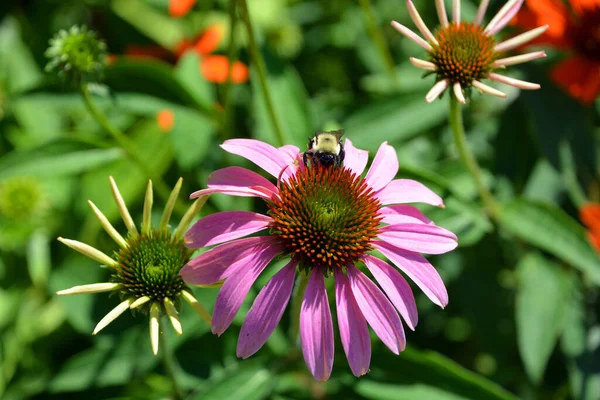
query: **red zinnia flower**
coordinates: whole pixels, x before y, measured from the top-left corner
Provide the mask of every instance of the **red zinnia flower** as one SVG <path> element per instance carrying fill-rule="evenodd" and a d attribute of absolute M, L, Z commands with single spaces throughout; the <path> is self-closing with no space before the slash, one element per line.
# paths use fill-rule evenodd
<path fill-rule="evenodd" d="M 525 6 L 516 16 L 512 22 L 521 28 L 526 29 L 543 24 L 551 25 L 546 33 L 538 38 L 533 43 L 551 45 L 558 49 L 571 51 L 572 55 L 555 67 L 551 72 L 551 78 L 574 98 L 585 104 L 590 104 L 595 100 L 600 92 L 600 0 L 568 0 L 569 7 L 559 0 L 526 0 Z"/>
<path fill-rule="evenodd" d="M 596 250 L 600 251 L 600 204 L 594 203 L 586 203 L 580 210 L 580 218 L 584 225 L 586 225 L 588 229 L 588 240 Z"/>

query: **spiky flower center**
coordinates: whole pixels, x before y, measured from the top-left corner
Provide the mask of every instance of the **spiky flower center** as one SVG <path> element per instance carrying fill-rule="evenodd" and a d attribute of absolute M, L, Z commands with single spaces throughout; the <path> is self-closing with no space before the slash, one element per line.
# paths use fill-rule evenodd
<path fill-rule="evenodd" d="M 112 277 L 112 281 L 122 284 L 124 288 L 124 294 L 136 298 L 147 296 L 152 300 L 162 302 L 164 298 L 177 299 L 179 294 L 185 285 L 179 273 L 180 269 L 189 261 L 192 251 L 185 246 L 183 239 L 175 239 L 169 230 L 152 229 L 149 234 L 139 234 L 127 239 L 128 247 L 120 250 L 116 255 L 118 266 Z"/>
<path fill-rule="evenodd" d="M 271 232 L 280 242 L 290 256 L 298 261 L 303 268 L 319 268 L 325 273 L 331 273 L 334 268 L 343 268 L 349 263 L 356 261 L 366 252 L 371 249 L 371 241 L 377 234 L 380 219 L 377 214 L 380 204 L 364 179 L 347 169 L 331 167 L 314 167 L 300 170 L 286 182 L 282 182 L 280 188 L 280 200 L 269 204 L 269 214 L 274 220 L 271 226 Z"/>
<path fill-rule="evenodd" d="M 430 53 L 430 61 L 436 65 L 436 73 L 440 80 L 447 79 L 452 83 L 460 83 L 463 88 L 469 88 L 474 80 L 481 80 L 490 72 L 492 63 L 498 58 L 498 53 L 494 52 L 495 39 L 483 32 L 483 27 L 462 21 L 459 25 L 451 23 L 446 27 L 436 31 L 435 36 L 439 45 L 432 44 L 433 49 Z"/>

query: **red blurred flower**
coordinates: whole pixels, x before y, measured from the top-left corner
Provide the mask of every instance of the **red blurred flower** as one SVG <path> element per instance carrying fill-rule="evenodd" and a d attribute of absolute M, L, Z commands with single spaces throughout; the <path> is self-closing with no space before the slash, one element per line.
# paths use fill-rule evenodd
<path fill-rule="evenodd" d="M 196 0 L 169 0 L 169 14 L 174 17 L 182 17 L 186 15 L 196 3 Z"/>
<path fill-rule="evenodd" d="M 212 52 L 216 50 L 223 37 L 223 27 L 218 24 L 213 24 L 206 29 L 198 38 L 193 40 L 185 39 L 178 43 L 173 51 L 168 50 L 160 46 L 149 46 L 145 47 L 134 45 L 127 46 L 125 50 L 125 55 L 129 57 L 140 58 L 158 58 L 171 63 L 176 63 L 179 58 L 189 51 L 194 51 L 202 58 L 199 67 L 201 72 L 207 81 L 215 83 L 226 83 L 230 68 L 231 68 L 231 82 L 236 83 L 243 83 L 248 81 L 249 77 L 249 69 L 244 63 L 237 61 L 232 63 L 228 61 L 227 57 L 222 55 L 213 55 Z"/>
<path fill-rule="evenodd" d="M 594 203 L 586 203 L 580 210 L 580 218 L 583 223 L 588 229 L 588 240 L 597 251 L 600 251 L 600 204 Z"/>
<path fill-rule="evenodd" d="M 541 25 L 547 24 L 551 27 L 541 36 L 531 43 L 550 45 L 558 49 L 569 51 L 573 54 L 555 67 L 551 72 L 551 78 L 574 98 L 585 104 L 590 104 L 595 100 L 600 92 L 600 0 L 567 0 L 569 7 L 560 0 L 526 0 L 526 4 L 511 22 L 525 30 Z"/>

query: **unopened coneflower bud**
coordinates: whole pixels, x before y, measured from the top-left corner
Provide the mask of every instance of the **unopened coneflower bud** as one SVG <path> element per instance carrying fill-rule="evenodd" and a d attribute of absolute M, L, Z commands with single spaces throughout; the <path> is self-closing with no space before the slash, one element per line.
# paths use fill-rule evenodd
<path fill-rule="evenodd" d="M 85 26 L 73 26 L 69 29 L 60 31 L 49 41 L 50 47 L 47 49 L 45 54 L 50 60 L 46 66 L 46 71 L 51 72 L 56 72 L 59 76 L 75 83 L 86 82 L 95 82 L 100 80 L 107 63 L 107 48 L 105 43 L 97 37 L 96 33 L 90 30 Z"/>
<path fill-rule="evenodd" d="M 181 269 L 190 259 L 193 250 L 187 248 L 182 237 L 194 217 L 206 201 L 206 197 L 196 200 L 185 214 L 176 229 L 170 230 L 169 221 L 183 180 L 180 178 L 168 199 L 158 228 L 151 227 L 151 213 L 154 199 L 151 180 L 146 188 L 141 228 L 137 229 L 114 180 L 110 176 L 109 180 L 115 202 L 128 231 L 127 235 L 123 236 L 116 230 L 100 210 L 90 201 L 90 205 L 105 231 L 119 245 L 111 257 L 87 244 L 73 240 L 58 238 L 61 242 L 77 251 L 102 264 L 110 267 L 111 275 L 109 282 L 82 285 L 57 292 L 58 295 L 68 295 L 117 291 L 122 301 L 98 323 L 93 333 L 96 334 L 128 309 L 139 311 L 145 314 L 150 314 L 150 333 L 151 347 L 154 354 L 158 354 L 161 315 L 166 315 L 177 334 L 182 335 L 182 328 L 179 318 L 179 310 L 182 298 L 210 325 L 211 317 L 193 296 L 179 274 Z"/>

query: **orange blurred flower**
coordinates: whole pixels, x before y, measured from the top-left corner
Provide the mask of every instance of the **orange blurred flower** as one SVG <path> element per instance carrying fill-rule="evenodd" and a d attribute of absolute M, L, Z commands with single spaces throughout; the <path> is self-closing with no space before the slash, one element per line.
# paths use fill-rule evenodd
<path fill-rule="evenodd" d="M 574 98 L 585 104 L 590 104 L 595 100 L 600 92 L 600 0 L 567 0 L 569 7 L 560 0 L 526 0 L 525 5 L 511 22 L 525 30 L 541 25 L 547 24 L 551 27 L 541 36 L 530 43 L 550 45 L 558 49 L 568 51 L 573 54 L 566 59 L 551 70 L 551 78 Z"/>
<path fill-rule="evenodd" d="M 129 57 L 140 58 L 158 58 L 171 63 L 176 63 L 179 58 L 189 51 L 197 52 L 201 59 L 199 69 L 207 81 L 215 83 L 226 83 L 230 68 L 231 68 L 231 83 L 243 83 L 248 81 L 249 77 L 249 67 L 240 61 L 228 62 L 227 56 L 211 54 L 216 50 L 222 39 L 224 34 L 223 27 L 218 24 L 214 24 L 207 27 L 198 38 L 193 40 L 185 39 L 178 43 L 173 52 L 158 46 L 149 46 L 145 47 L 134 45 L 127 46 L 125 50 L 125 55 Z"/>
<path fill-rule="evenodd" d="M 594 203 L 586 203 L 580 210 L 580 218 L 583 223 L 588 229 L 588 240 L 597 251 L 600 251 L 600 204 Z"/>
<path fill-rule="evenodd" d="M 163 133 L 167 133 L 171 131 L 174 125 L 175 119 L 174 114 L 171 110 L 167 109 L 163 109 L 158 112 L 156 116 L 156 120 L 158 125 L 160 129 Z"/>
<path fill-rule="evenodd" d="M 183 17 L 192 9 L 196 2 L 196 0 L 169 0 L 169 14 L 174 17 Z"/>

